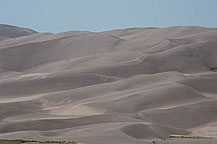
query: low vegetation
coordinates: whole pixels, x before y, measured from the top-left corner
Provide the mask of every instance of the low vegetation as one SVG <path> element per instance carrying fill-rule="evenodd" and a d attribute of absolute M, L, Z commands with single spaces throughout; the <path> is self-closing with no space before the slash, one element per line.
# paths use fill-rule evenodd
<path fill-rule="evenodd" d="M 178 138 L 191 139 L 209 139 L 213 137 L 209 137 L 195 136 L 169 136 L 170 140 L 172 138 Z"/>
<path fill-rule="evenodd" d="M 210 67 L 210 70 L 213 71 L 217 71 L 217 67 Z"/>
<path fill-rule="evenodd" d="M 0 140 L 0 144 L 78 144 L 76 142 L 72 141 L 42 141 L 44 142 L 40 141 L 28 140 L 24 140 L 20 139 L 18 140 Z"/>

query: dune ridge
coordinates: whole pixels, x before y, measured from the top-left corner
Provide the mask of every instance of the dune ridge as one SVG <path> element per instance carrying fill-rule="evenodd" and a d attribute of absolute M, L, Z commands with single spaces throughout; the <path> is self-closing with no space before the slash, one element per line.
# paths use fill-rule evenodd
<path fill-rule="evenodd" d="M 38 33 L 29 29 L 0 25 L 0 139 L 24 139 L 47 140 L 73 140 L 87 144 L 108 144 L 112 143 L 139 144 L 151 144 L 154 139 L 159 143 L 165 143 L 164 139 L 168 139 L 170 135 L 194 135 L 211 136 L 210 144 L 216 142 L 217 132 L 210 127 L 216 128 L 217 119 L 217 34 L 217 29 L 193 26 L 180 26 L 165 28 L 141 28 L 121 29 L 102 32 L 70 31 L 57 34 L 47 33 Z M 178 144 L 182 142 L 191 144 L 195 142 L 204 142 L 196 140 L 174 140 Z"/>

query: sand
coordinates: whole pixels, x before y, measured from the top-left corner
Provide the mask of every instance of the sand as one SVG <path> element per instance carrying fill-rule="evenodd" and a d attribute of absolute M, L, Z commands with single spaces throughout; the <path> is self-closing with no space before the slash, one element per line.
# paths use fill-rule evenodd
<path fill-rule="evenodd" d="M 150 144 L 154 141 L 160 144 L 168 143 L 179 144 L 183 143 L 190 144 L 199 143 L 215 144 L 217 135 L 217 70 L 211 68 L 217 68 L 217 29 L 193 26 L 181 26 L 165 28 L 142 28 L 122 29 L 102 32 L 72 31 L 57 34 L 47 33 L 38 33 L 29 29 L 0 25 L 0 139 L 22 139 L 47 140 L 72 140 L 87 144 Z M 211 139 L 168 139 L 170 135 L 185 135 L 214 137 Z"/>

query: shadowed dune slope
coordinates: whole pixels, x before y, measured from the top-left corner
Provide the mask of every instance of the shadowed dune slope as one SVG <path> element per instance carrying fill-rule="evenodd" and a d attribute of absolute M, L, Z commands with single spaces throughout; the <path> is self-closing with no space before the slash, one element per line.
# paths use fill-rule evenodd
<path fill-rule="evenodd" d="M 18 37 L 25 36 L 37 33 L 36 31 L 30 29 L 18 27 L 9 25 L 1 24 L 0 25 L 0 36 L 3 36 L 9 38 L 14 38 Z"/>

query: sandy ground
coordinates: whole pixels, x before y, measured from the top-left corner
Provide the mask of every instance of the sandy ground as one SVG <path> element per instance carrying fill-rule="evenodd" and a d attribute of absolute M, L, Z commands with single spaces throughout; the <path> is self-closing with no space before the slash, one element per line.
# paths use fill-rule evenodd
<path fill-rule="evenodd" d="M 36 33 L 28 30 L 29 34 L 24 36 L 8 37 L 0 33 L 1 38 L 0 45 L 0 139 L 23 139 L 46 140 L 73 140 L 87 144 L 151 144 L 153 140 L 160 144 L 195 144 L 216 144 L 217 130 L 217 69 L 217 29 L 201 27 L 171 27 L 169 28 L 149 28 L 116 30 L 98 33 L 73 31 L 56 34 L 46 33 Z M 203 140 L 193 139 L 176 139 L 165 141 L 170 135 L 188 135 L 214 137 L 211 139 Z"/>

